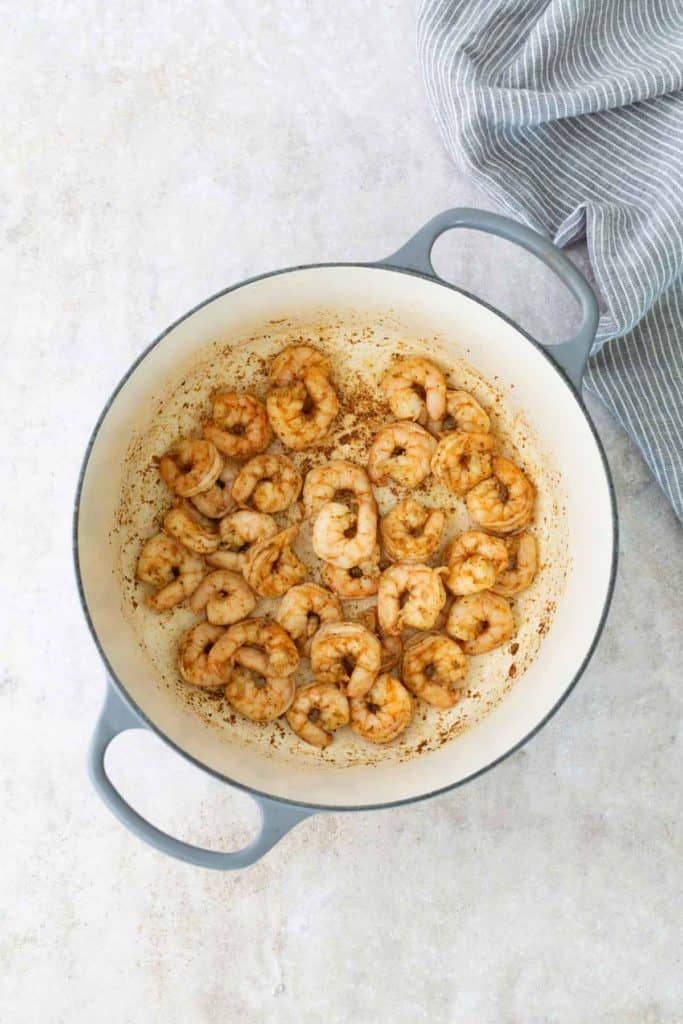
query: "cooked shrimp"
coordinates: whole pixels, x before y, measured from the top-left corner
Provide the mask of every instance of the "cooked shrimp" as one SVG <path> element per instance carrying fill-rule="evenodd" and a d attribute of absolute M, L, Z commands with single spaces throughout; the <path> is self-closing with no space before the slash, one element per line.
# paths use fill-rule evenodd
<path fill-rule="evenodd" d="M 460 431 L 456 431 L 443 436 L 438 443 L 431 462 L 432 471 L 441 484 L 454 494 L 462 496 L 492 473 L 491 453 L 496 445 L 491 434 Z"/>
<path fill-rule="evenodd" d="M 391 742 L 407 728 L 413 716 L 414 704 L 410 694 L 400 681 L 388 673 L 380 674 L 369 691 L 363 697 L 353 697 L 349 700 L 351 727 L 361 737 L 373 743 L 383 744 Z"/>
<path fill-rule="evenodd" d="M 375 500 L 370 480 L 365 469 L 361 466 L 346 460 L 333 460 L 311 470 L 307 475 L 304 483 L 303 494 L 304 515 L 311 516 L 324 504 L 331 501 L 342 501 L 346 504 L 354 504 L 362 499 Z"/>
<path fill-rule="evenodd" d="M 286 714 L 288 723 L 294 732 L 303 740 L 316 747 L 325 748 L 332 742 L 334 731 L 348 723 L 350 715 L 348 698 L 333 684 L 316 682 L 297 689 L 293 702 Z"/>
<path fill-rule="evenodd" d="M 436 441 L 429 432 L 414 422 L 398 422 L 387 424 L 377 433 L 370 448 L 368 459 L 368 472 L 372 481 L 379 485 L 385 485 L 390 479 L 403 486 L 414 487 L 421 483 L 430 473 L 430 464 L 437 445 Z"/>
<path fill-rule="evenodd" d="M 218 569 L 208 574 L 191 596 L 189 604 L 193 612 L 198 614 L 205 610 L 208 621 L 213 624 L 227 626 L 246 618 L 256 606 L 256 599 L 252 591 L 241 575 L 230 570 Z"/>
<path fill-rule="evenodd" d="M 225 633 L 222 627 L 206 622 L 202 622 L 185 631 L 180 637 L 177 662 L 180 674 L 184 681 L 192 685 L 208 689 L 218 689 L 225 683 L 228 676 L 229 667 L 222 667 L 218 672 L 208 668 L 208 655 L 216 642 Z"/>
<path fill-rule="evenodd" d="M 226 696 L 232 706 L 243 715 L 256 722 L 272 722 L 286 712 L 295 696 L 296 687 L 293 675 L 277 677 L 261 675 L 241 666 L 236 666 L 232 668 L 224 690 Z"/>
<path fill-rule="evenodd" d="M 312 545 L 316 555 L 325 561 L 344 569 L 349 569 L 363 562 L 371 556 L 376 545 L 377 527 L 377 515 L 375 501 L 361 500 L 355 511 L 338 502 L 332 501 L 325 503 L 317 514 L 313 527 L 312 538 Z"/>
<path fill-rule="evenodd" d="M 446 407 L 446 384 L 444 375 L 440 370 L 426 359 L 419 357 L 401 359 L 382 379 L 382 387 L 386 395 L 393 413 L 398 419 L 418 421 L 424 424 L 429 420 L 439 421 L 443 418 Z"/>
<path fill-rule="evenodd" d="M 220 452 L 232 458 L 247 459 L 264 450 L 270 442 L 272 434 L 265 406 L 250 394 L 231 391 L 214 393 L 211 397 L 213 419 L 202 422 L 202 430 L 205 437 L 212 442 Z"/>
<path fill-rule="evenodd" d="M 467 531 L 458 536 L 450 545 L 447 553 L 448 571 L 444 578 L 447 587 L 456 597 L 490 589 L 498 576 L 508 564 L 508 552 L 504 541 L 479 531 Z"/>
<path fill-rule="evenodd" d="M 538 563 L 538 554 L 536 538 L 530 532 L 525 532 L 505 538 L 504 542 L 506 546 L 508 558 L 505 568 L 499 574 L 495 583 L 491 588 L 494 593 L 504 596 L 509 596 L 521 591 L 530 586 L 536 574 Z"/>
<path fill-rule="evenodd" d="M 247 552 L 243 567 L 243 574 L 248 584 L 260 595 L 266 597 L 280 597 L 293 586 L 301 582 L 307 574 L 307 568 L 298 557 L 291 546 L 298 533 L 299 525 L 295 525 L 252 545 Z"/>
<path fill-rule="evenodd" d="M 341 685 L 348 697 L 361 696 L 369 691 L 380 670 L 381 652 L 379 640 L 359 623 L 355 622 L 325 623 L 319 628 L 312 640 L 310 651 L 311 666 L 317 681 Z"/>
<path fill-rule="evenodd" d="M 344 618 L 341 605 L 337 597 L 324 588 L 313 583 L 304 583 L 293 587 L 285 594 L 280 604 L 276 617 L 278 622 L 287 630 L 302 655 L 308 655 L 312 639 L 322 623 L 340 621 Z"/>
<path fill-rule="evenodd" d="M 146 596 L 146 603 L 156 612 L 164 611 L 180 603 L 192 594 L 201 581 L 204 574 L 204 562 L 199 556 L 189 550 L 177 540 L 164 534 L 158 534 L 147 541 L 144 545 L 138 560 L 136 572 L 138 579 L 151 584 L 157 588 L 156 593 Z"/>
<path fill-rule="evenodd" d="M 422 636 L 417 636 L 409 642 L 404 651 L 402 665 L 402 679 L 405 686 L 414 694 L 432 706 L 446 708 L 454 706 L 461 698 L 466 690 L 463 680 L 467 671 L 467 658 L 455 641 L 447 636 L 433 633 Z"/>
<path fill-rule="evenodd" d="M 409 497 L 400 502 L 385 516 L 380 520 L 380 533 L 383 546 L 388 557 L 393 561 L 414 562 L 422 562 L 429 558 L 438 547 L 445 522 L 445 515 L 441 510 L 427 508 L 414 499 Z"/>
<path fill-rule="evenodd" d="M 209 489 L 219 477 L 223 469 L 222 457 L 211 441 L 200 439 L 188 439 L 179 441 L 159 460 L 159 472 L 169 489 L 181 497 L 191 497 Z"/>
<path fill-rule="evenodd" d="M 357 565 L 347 569 L 343 569 L 329 563 L 323 563 L 321 570 L 321 577 L 324 583 L 343 600 L 356 600 L 374 596 L 377 592 L 380 573 L 380 548 L 376 544 L 369 557 Z"/>
<path fill-rule="evenodd" d="M 358 617 L 359 622 L 379 639 L 381 648 L 381 657 L 380 672 L 387 672 L 399 662 L 401 656 L 402 646 L 400 638 L 387 635 L 380 630 L 378 620 L 377 607 L 373 606 L 362 612 Z"/>
<path fill-rule="evenodd" d="M 249 618 L 230 626 L 216 642 L 208 654 L 208 667 L 212 672 L 225 673 L 228 667 L 237 664 L 265 676 L 289 676 L 295 671 L 299 663 L 299 655 L 289 634 L 277 623 L 261 618 Z"/>
<path fill-rule="evenodd" d="M 507 534 L 517 531 L 528 524 L 532 518 L 535 496 L 535 488 L 521 469 L 508 459 L 501 457 L 494 457 L 492 467 L 492 476 L 475 486 L 467 495 L 467 506 L 470 514 L 477 524 L 485 529 Z"/>
<path fill-rule="evenodd" d="M 445 417 L 441 422 L 429 422 L 429 428 L 438 433 L 450 431 L 460 431 L 482 433 L 487 433 L 490 429 L 490 417 L 475 398 L 469 392 L 462 390 L 448 390 L 446 394 L 446 408 Z"/>
<path fill-rule="evenodd" d="M 512 612 L 508 600 L 487 590 L 458 598 L 451 607 L 446 624 L 446 631 L 459 641 L 466 654 L 475 655 L 487 652 L 502 644 L 513 635 L 515 628 Z"/>
<path fill-rule="evenodd" d="M 313 366 L 304 370 L 302 379 L 285 386 L 277 387 L 268 392 L 266 399 L 268 416 L 273 429 L 284 445 L 295 450 L 301 450 L 314 445 L 324 439 L 339 411 L 339 403 L 335 389 L 325 371 L 320 366 Z"/>
<path fill-rule="evenodd" d="M 239 505 L 252 505 L 258 512 L 273 513 L 282 511 L 289 507 L 297 498 L 302 484 L 301 476 L 293 464 L 285 455 L 262 454 L 254 457 L 244 465 L 233 482 L 232 497 Z"/>
<path fill-rule="evenodd" d="M 206 557 L 206 561 L 210 565 L 235 571 L 242 571 L 247 554 L 253 545 L 259 541 L 275 535 L 278 531 L 275 521 L 270 515 L 249 509 L 240 509 L 222 518 L 219 525 L 220 548 L 213 554 Z"/>
<path fill-rule="evenodd" d="M 214 523 L 198 514 L 193 508 L 190 502 L 183 499 L 176 499 L 174 505 L 165 516 L 163 522 L 164 531 L 178 540 L 190 550 L 202 555 L 210 554 L 216 550 L 220 542 L 218 531 Z"/>
<path fill-rule="evenodd" d="M 274 359 L 271 367 L 270 376 L 271 383 L 276 387 L 290 384 L 301 379 L 305 370 L 314 366 L 330 376 L 330 367 L 327 358 L 312 346 L 304 345 L 291 345 L 282 350 Z"/>
<path fill-rule="evenodd" d="M 438 571 L 423 564 L 397 563 L 384 570 L 380 577 L 378 593 L 378 616 L 381 629 L 389 635 L 400 636 L 405 626 L 423 630 L 433 628 L 446 599 L 446 593 Z"/>
<path fill-rule="evenodd" d="M 194 496 L 190 499 L 193 505 L 205 516 L 212 519 L 220 519 L 236 507 L 232 495 L 232 486 L 238 471 L 237 465 L 233 463 L 226 463 L 219 477 L 209 489 Z"/>

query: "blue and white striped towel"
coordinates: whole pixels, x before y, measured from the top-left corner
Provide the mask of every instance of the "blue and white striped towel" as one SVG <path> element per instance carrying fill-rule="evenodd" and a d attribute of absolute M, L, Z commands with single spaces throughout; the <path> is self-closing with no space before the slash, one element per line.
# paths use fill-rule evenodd
<path fill-rule="evenodd" d="M 492 198 L 517 217 L 551 234 L 561 246 L 584 236 L 603 309 L 585 385 L 605 402 L 637 443 L 680 518 L 683 511 L 683 0 L 420 0 L 418 22 L 418 42 L 428 94 L 450 154 Z"/>

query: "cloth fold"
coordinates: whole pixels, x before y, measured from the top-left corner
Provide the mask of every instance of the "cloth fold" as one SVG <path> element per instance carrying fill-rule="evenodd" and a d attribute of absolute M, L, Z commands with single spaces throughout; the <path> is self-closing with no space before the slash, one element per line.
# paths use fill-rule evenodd
<path fill-rule="evenodd" d="M 419 0 L 418 47 L 428 96 L 450 155 L 498 204 L 516 217 L 550 235 L 563 246 L 584 237 L 603 310 L 585 381 L 586 387 L 600 397 L 636 442 L 677 514 L 683 520 L 683 1 L 673 0 Z"/>

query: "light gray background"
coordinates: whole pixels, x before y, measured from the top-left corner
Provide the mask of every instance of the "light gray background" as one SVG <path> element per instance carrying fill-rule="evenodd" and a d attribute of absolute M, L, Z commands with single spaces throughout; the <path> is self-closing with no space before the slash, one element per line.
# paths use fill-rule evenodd
<path fill-rule="evenodd" d="M 318 817 L 299 827 L 254 869 L 233 876 L 207 873 L 169 861 L 129 836 L 97 801 L 84 775 L 84 752 L 103 693 L 103 672 L 75 599 L 70 556 L 71 503 L 84 446 L 101 406 L 129 363 L 160 330 L 203 297 L 246 276 L 298 262 L 373 258 L 388 254 L 431 215 L 453 204 L 490 205 L 448 162 L 429 113 L 416 64 L 412 0 L 132 2 L 6 2 L 1 4 L 0 79 L 3 94 L 0 282 L 3 316 L 0 400 L 5 425 L 2 480 L 0 756 L 1 770 L 0 1019 L 3 1023 L 254 1022 L 537 1024 L 668 1024 L 683 1020 L 680 963 L 680 841 L 681 533 L 663 498 L 622 430 L 591 404 L 610 458 L 621 511 L 621 565 L 610 620 L 593 663 L 564 709 L 530 745 L 476 783 L 432 802 L 383 813 Z M 112 772 L 140 808 L 181 836 L 226 847 L 244 842 L 256 819 L 251 803 L 187 766 L 150 735 L 128 734 L 112 752 Z M 532 260 L 501 244 L 462 234 L 439 243 L 437 264 L 448 277 L 489 299 L 545 339 L 569 331 L 570 301 Z"/>

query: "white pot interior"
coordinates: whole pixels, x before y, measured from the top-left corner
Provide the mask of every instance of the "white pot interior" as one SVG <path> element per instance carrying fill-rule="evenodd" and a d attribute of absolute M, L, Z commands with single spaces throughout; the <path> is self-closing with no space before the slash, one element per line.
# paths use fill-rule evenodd
<path fill-rule="evenodd" d="M 613 517 L 609 481 L 592 430 L 572 391 L 540 351 L 501 317 L 461 293 L 423 278 L 385 269 L 344 266 L 301 269 L 266 277 L 219 296 L 180 322 L 143 358 L 116 395 L 95 438 L 83 480 L 77 540 L 82 585 L 91 621 L 112 671 L 132 700 L 163 735 L 200 763 L 231 780 L 273 796 L 330 806 L 363 806 L 410 799 L 442 789 L 475 774 L 510 751 L 542 722 L 573 682 L 591 648 L 609 596 L 613 557 Z M 437 748 L 404 760 L 389 757 L 340 767 L 310 758 L 264 754 L 262 747 L 233 742 L 223 733 L 210 727 L 159 678 L 125 611 L 115 563 L 117 552 L 112 536 L 121 487 L 121 470 L 133 435 L 141 430 L 164 388 L 217 339 L 245 336 L 267 322 L 294 317 L 306 320 L 322 309 L 390 316 L 405 326 L 406 336 L 444 338 L 443 352 L 468 361 L 485 377 L 495 381 L 514 415 L 518 412 L 542 440 L 553 465 L 560 471 L 563 507 L 557 511 L 568 546 L 563 585 L 551 625 L 533 661 L 498 704 L 473 726 Z"/>

